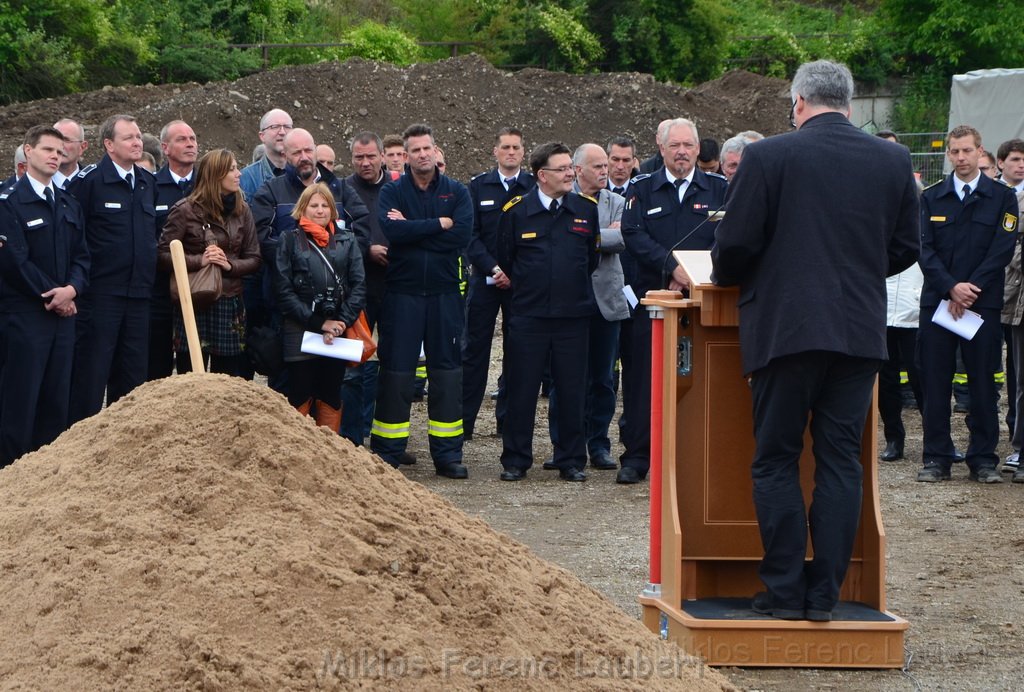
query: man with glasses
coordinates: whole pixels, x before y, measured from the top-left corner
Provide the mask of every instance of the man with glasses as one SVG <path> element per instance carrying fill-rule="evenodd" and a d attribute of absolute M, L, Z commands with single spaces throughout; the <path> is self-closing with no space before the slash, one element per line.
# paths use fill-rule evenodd
<path fill-rule="evenodd" d="M 709 222 L 711 215 L 723 207 L 727 182 L 722 175 L 702 172 L 696 165 L 700 141 L 695 124 L 687 119 L 674 119 L 665 124 L 660 142 L 665 164 L 654 173 L 636 177 L 628 187 L 626 208 L 622 217 L 622 228 L 627 250 L 635 261 L 637 272 L 633 289 L 639 299 L 649 290 L 665 288 L 680 290 L 688 288 L 684 274 L 671 255 L 672 250 L 706 250 L 712 246 L 715 223 Z M 638 306 L 634 313 L 632 340 L 633 365 L 624 382 L 623 408 L 626 421 L 621 435 L 625 450 L 620 459 L 621 467 L 617 476 L 617 483 L 634 484 L 646 478 L 650 462 L 651 325 L 646 308 Z"/>
<path fill-rule="evenodd" d="M 533 462 L 532 447 L 537 397 L 545 365 L 549 362 L 558 398 L 549 414 L 557 418 L 559 435 L 554 447 L 553 463 L 563 481 L 584 482 L 587 453 L 584 425 L 584 405 L 590 318 L 597 310 L 590 278 L 598 263 L 599 217 L 596 202 L 573 192 L 575 173 L 570 150 L 565 144 L 553 142 L 538 146 L 530 155 L 530 166 L 538 183 L 524 196 L 514 198 L 506 204 L 498 225 L 497 262 L 511 282 L 511 317 L 506 339 L 505 370 L 509 415 L 504 422 L 501 481 L 522 481 Z"/>
<path fill-rule="evenodd" d="M 247 202 L 250 202 L 254 194 L 266 180 L 283 174 L 286 163 L 284 138 L 293 128 L 293 121 L 288 113 L 280 109 L 272 109 L 263 115 L 260 121 L 258 136 L 265 148 L 263 158 L 245 167 L 241 175 L 240 186 Z"/>
<path fill-rule="evenodd" d="M 64 135 L 64 152 L 59 169 L 53 176 L 53 184 L 62 189 L 67 189 L 70 180 L 76 176 L 80 170 L 79 161 L 88 147 L 88 143 L 85 139 L 84 128 L 77 122 L 68 118 L 64 118 L 55 123 L 54 128 Z"/>

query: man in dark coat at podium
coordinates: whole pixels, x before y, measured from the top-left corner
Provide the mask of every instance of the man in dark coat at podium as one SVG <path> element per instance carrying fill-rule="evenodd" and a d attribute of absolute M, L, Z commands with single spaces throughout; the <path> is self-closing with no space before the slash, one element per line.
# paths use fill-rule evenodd
<path fill-rule="evenodd" d="M 910 266 L 919 255 L 919 202 L 907 149 L 861 132 L 848 120 L 853 89 L 852 75 L 844 65 L 819 60 L 801 65 L 792 82 L 792 122 L 798 131 L 749 144 L 728 192 L 725 219 L 718 225 L 712 256 L 717 285 L 739 285 L 740 338 L 743 366 L 751 384 L 756 449 L 752 465 L 754 502 L 765 554 L 758 573 L 768 592 L 755 595 L 753 610 L 782 619 L 830 620 L 847 570 L 860 518 L 862 490 L 861 439 L 879 365 L 887 356 L 885 278 Z M 809 417 L 816 463 L 815 487 L 809 511 L 805 510 L 798 465 Z M 815 554 L 805 565 L 808 523 Z"/>

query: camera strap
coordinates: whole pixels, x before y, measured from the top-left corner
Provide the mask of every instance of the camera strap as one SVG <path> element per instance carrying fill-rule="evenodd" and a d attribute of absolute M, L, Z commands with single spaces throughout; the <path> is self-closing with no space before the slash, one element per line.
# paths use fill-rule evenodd
<path fill-rule="evenodd" d="M 341 282 L 332 265 L 325 255 L 316 244 L 310 243 L 309 246 L 320 256 L 328 270 L 332 276 L 336 287 L 341 287 Z"/>

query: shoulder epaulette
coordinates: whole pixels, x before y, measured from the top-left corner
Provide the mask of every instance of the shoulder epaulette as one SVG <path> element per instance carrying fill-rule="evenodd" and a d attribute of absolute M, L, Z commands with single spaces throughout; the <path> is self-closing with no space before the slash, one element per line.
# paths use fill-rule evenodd
<path fill-rule="evenodd" d="M 471 181 L 486 175 L 486 174 L 491 171 L 484 171 L 482 172 L 477 174 L 471 177 Z"/>
<path fill-rule="evenodd" d="M 1001 183 L 1006 186 L 1012 188 L 1013 186 L 1008 183 L 1002 178 L 998 178 L 993 179 L 997 182 Z"/>
<path fill-rule="evenodd" d="M 589 201 L 595 204 L 595 205 L 598 204 L 598 200 L 595 198 L 591 196 L 582 193 L 578 193 L 579 197 L 580 197 Z"/>
<path fill-rule="evenodd" d="M 642 173 L 630 179 L 629 184 L 631 185 L 641 180 L 645 179 L 650 178 L 652 174 L 648 173 Z"/>
<path fill-rule="evenodd" d="M 91 164 L 80 170 L 76 177 L 83 178 L 85 177 L 93 171 L 97 169 L 97 164 Z"/>
<path fill-rule="evenodd" d="M 504 212 L 509 210 L 523 199 L 523 196 L 519 195 L 511 199 L 503 206 L 502 211 Z"/>
<path fill-rule="evenodd" d="M 704 172 L 708 177 L 717 178 L 722 180 L 728 182 L 728 179 L 723 175 L 719 173 L 711 172 Z"/>
<path fill-rule="evenodd" d="M 926 190 L 930 189 L 938 185 L 939 185 L 945 181 L 945 179 L 943 178 L 936 182 L 931 184 L 924 188 Z"/>

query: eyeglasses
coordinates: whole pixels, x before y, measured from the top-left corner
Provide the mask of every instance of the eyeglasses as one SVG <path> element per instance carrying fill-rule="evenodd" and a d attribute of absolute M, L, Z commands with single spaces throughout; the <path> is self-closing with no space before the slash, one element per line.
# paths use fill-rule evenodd
<path fill-rule="evenodd" d="M 547 171 L 564 175 L 565 173 L 573 171 L 573 166 L 561 166 L 563 167 L 554 168 L 542 167 L 541 170 Z"/>
<path fill-rule="evenodd" d="M 293 129 L 293 125 L 289 124 L 272 124 L 274 125 L 269 125 L 260 130 L 261 133 L 268 131 L 289 131 Z"/>
<path fill-rule="evenodd" d="M 789 121 L 790 127 L 794 128 L 796 127 L 795 114 L 795 108 L 797 104 L 796 99 L 792 102 L 791 109 L 789 115 Z"/>

